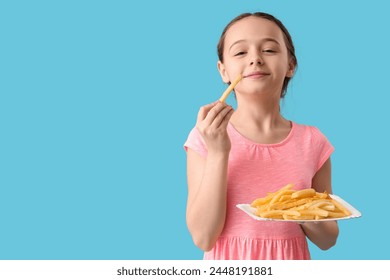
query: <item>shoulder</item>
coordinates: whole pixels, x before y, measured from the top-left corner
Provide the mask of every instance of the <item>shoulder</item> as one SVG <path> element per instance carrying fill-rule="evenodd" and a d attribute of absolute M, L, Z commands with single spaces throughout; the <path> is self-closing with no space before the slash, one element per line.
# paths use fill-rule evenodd
<path fill-rule="evenodd" d="M 324 135 L 318 127 L 310 125 L 300 124 L 293 122 L 295 133 L 296 135 L 308 140 L 315 141 L 327 140 L 326 136 Z"/>
<path fill-rule="evenodd" d="M 334 151 L 334 147 L 327 138 L 321 131 L 320 129 L 314 126 L 308 125 L 296 124 L 294 123 L 296 130 L 297 137 L 296 138 L 302 148 L 308 152 L 305 154 L 313 160 L 316 167 L 316 172 L 321 167 Z"/>
<path fill-rule="evenodd" d="M 207 148 L 203 138 L 196 127 L 193 127 L 189 133 L 188 137 L 184 144 L 184 148 L 187 152 L 189 148 L 195 151 L 203 156 L 205 156 L 207 152 Z"/>
<path fill-rule="evenodd" d="M 199 131 L 196 127 L 193 127 L 190 131 L 188 135 L 187 141 L 197 141 L 204 142 L 203 138 Z"/>

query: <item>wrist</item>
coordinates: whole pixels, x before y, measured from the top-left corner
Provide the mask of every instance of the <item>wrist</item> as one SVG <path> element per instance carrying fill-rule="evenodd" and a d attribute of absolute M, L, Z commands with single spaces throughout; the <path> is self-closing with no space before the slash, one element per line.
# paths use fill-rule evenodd
<path fill-rule="evenodd" d="M 214 160 L 223 159 L 228 159 L 230 151 L 231 150 L 209 150 L 208 153 L 208 158 L 211 159 L 216 159 Z"/>

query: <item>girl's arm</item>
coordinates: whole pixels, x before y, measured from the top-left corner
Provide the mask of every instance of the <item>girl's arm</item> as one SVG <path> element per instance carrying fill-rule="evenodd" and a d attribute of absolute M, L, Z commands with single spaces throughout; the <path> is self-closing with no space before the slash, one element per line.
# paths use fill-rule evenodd
<path fill-rule="evenodd" d="M 216 102 L 201 108 L 198 115 L 197 128 L 205 141 L 208 153 L 206 159 L 190 149 L 187 152 L 187 169 L 188 191 L 187 210 L 186 215 L 187 225 L 195 244 L 202 250 L 207 251 L 212 249 L 224 226 L 226 210 L 227 174 L 228 160 L 231 144 L 226 129 L 229 120 L 233 112 L 232 108 L 224 103 Z"/>
<path fill-rule="evenodd" d="M 328 222 L 321 221 L 323 222 L 314 223 L 310 222 L 302 224 L 301 226 L 305 233 L 308 238 L 321 249 L 326 250 L 330 248 L 335 245 L 339 232 L 338 225 L 336 221 L 326 221 Z M 332 193 L 331 180 L 331 163 L 330 157 L 318 171 L 315 175 L 312 180 L 312 185 L 314 189 L 318 192 L 323 192 L 325 191 L 331 194 Z"/>

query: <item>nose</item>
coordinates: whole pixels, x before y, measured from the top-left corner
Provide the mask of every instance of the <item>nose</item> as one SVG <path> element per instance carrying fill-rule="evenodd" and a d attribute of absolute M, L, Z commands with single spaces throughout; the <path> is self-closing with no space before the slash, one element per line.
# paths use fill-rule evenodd
<path fill-rule="evenodd" d="M 253 56 L 250 60 L 250 64 L 251 66 L 254 65 L 263 65 L 264 61 L 262 59 L 259 55 L 255 55 L 257 56 Z"/>

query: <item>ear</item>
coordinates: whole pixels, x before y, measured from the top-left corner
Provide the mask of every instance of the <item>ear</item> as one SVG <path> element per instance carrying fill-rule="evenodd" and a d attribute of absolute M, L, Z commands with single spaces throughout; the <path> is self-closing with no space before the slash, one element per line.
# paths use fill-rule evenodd
<path fill-rule="evenodd" d="M 289 67 L 287 73 L 286 72 L 286 77 L 292 78 L 291 77 L 294 75 L 296 67 L 296 62 L 295 64 L 294 60 L 291 59 L 289 63 Z"/>
<path fill-rule="evenodd" d="M 228 83 L 230 82 L 230 79 L 227 74 L 226 69 L 224 65 L 221 61 L 218 61 L 217 65 L 218 69 L 219 72 L 223 81 L 223 82 Z"/>

